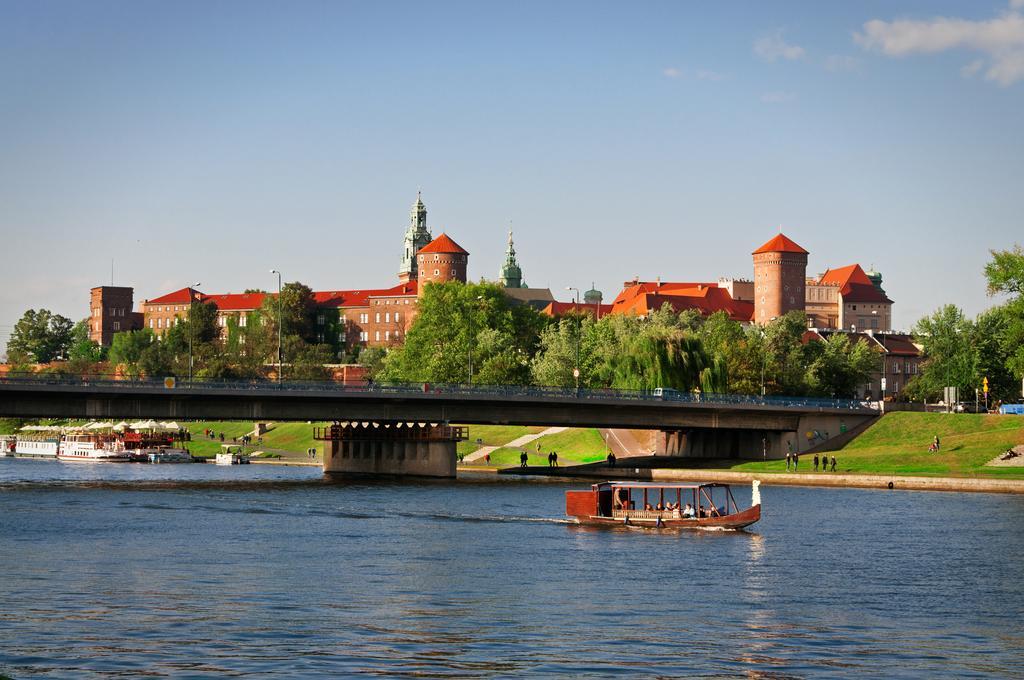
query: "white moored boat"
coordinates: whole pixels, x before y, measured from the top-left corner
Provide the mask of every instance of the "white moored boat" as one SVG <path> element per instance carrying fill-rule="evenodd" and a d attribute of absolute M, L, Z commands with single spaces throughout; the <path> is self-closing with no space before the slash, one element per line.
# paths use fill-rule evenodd
<path fill-rule="evenodd" d="M 109 435 L 93 434 L 66 434 L 61 443 L 57 458 L 61 460 L 76 461 L 126 461 L 130 458 L 123 442 L 119 437 Z"/>
<path fill-rule="evenodd" d="M 58 453 L 59 443 L 59 435 L 53 435 L 43 436 L 37 435 L 35 436 L 19 436 L 16 443 L 14 452 L 15 456 L 24 457 L 47 458 L 56 458 Z"/>

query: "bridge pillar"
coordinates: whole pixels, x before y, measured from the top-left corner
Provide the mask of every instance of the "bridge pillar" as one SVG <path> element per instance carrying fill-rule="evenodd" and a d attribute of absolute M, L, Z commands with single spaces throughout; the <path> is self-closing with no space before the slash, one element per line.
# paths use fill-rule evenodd
<path fill-rule="evenodd" d="M 323 469 L 325 473 L 380 476 L 397 476 L 456 477 L 456 445 L 466 438 L 465 428 L 434 424 L 381 421 L 357 423 L 335 423 L 327 428 L 314 428 L 314 439 L 324 441 Z"/>

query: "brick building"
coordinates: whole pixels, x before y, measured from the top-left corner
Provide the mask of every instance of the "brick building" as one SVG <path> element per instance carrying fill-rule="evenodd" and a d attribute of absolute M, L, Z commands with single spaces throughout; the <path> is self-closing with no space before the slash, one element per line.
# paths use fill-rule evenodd
<path fill-rule="evenodd" d="M 793 310 L 806 312 L 810 328 L 892 332 L 892 303 L 881 286 L 881 273 L 864 271 L 858 263 L 827 271 L 816 278 L 807 278 L 806 271 L 809 252 L 781 232 L 752 252 L 754 280 L 722 278 L 715 282 L 685 282 L 641 281 L 637 278 L 626 282 L 610 307 L 610 313 L 633 314 L 643 317 L 667 304 L 675 311 L 695 310 L 706 316 L 721 311 L 734 320 L 746 324 L 764 324 Z M 547 313 L 556 316 L 571 308 L 571 303 L 556 302 L 547 309 Z"/>
<path fill-rule="evenodd" d="M 779 234 L 753 252 L 754 284 L 754 322 L 763 325 L 794 310 L 804 310 L 806 302 L 804 290 L 808 252 L 800 246 L 780 232 Z"/>
<path fill-rule="evenodd" d="M 92 288 L 90 292 L 89 338 L 102 346 L 110 346 L 114 334 L 118 332 L 136 330 L 143 326 L 143 314 L 133 311 L 133 288 L 129 287 L 102 286 Z"/>

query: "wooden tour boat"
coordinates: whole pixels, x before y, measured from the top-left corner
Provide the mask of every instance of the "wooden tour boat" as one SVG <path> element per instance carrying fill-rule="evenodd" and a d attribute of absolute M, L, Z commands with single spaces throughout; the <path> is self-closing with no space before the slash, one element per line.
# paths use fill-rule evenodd
<path fill-rule="evenodd" d="M 756 480 L 752 482 L 752 506 L 740 511 L 728 484 L 715 483 L 697 484 L 680 484 L 628 481 L 610 481 L 592 485 L 589 491 L 566 491 L 566 514 L 582 525 L 621 525 L 656 528 L 706 528 L 739 529 L 759 521 L 761 512 L 760 482 Z"/>

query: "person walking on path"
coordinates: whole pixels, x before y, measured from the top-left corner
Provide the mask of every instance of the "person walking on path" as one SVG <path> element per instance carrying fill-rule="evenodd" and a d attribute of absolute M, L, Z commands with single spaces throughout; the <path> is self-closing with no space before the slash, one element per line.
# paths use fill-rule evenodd
<path fill-rule="evenodd" d="M 795 453 L 793 456 L 793 471 L 797 473 L 798 469 L 799 455 Z"/>
<path fill-rule="evenodd" d="M 836 465 L 837 463 L 836 458 L 833 454 L 831 457 L 831 471 L 834 472 L 836 471 Z"/>
<path fill-rule="evenodd" d="M 552 451 L 551 455 L 553 464 L 554 467 L 558 467 L 558 458 L 557 453 L 556 451 Z"/>
<path fill-rule="evenodd" d="M 786 471 L 788 472 L 790 471 L 792 454 L 790 453 L 792 452 L 787 452 L 785 459 L 786 465 Z"/>
<path fill-rule="evenodd" d="M 528 465 L 528 454 L 524 451 L 522 451 L 520 457 L 521 468 L 526 468 Z"/>
<path fill-rule="evenodd" d="M 819 458 L 817 454 L 814 454 L 813 461 L 813 471 L 816 472 L 818 471 L 819 463 Z"/>
<path fill-rule="evenodd" d="M 549 453 L 547 457 L 549 467 L 553 467 L 553 460 L 552 453 Z"/>
<path fill-rule="evenodd" d="M 490 462 L 490 454 L 486 452 L 484 456 L 485 464 L 489 466 Z"/>
<path fill-rule="evenodd" d="M 935 451 L 939 451 L 940 449 L 940 439 L 937 433 L 934 437 L 933 443 Z"/>

